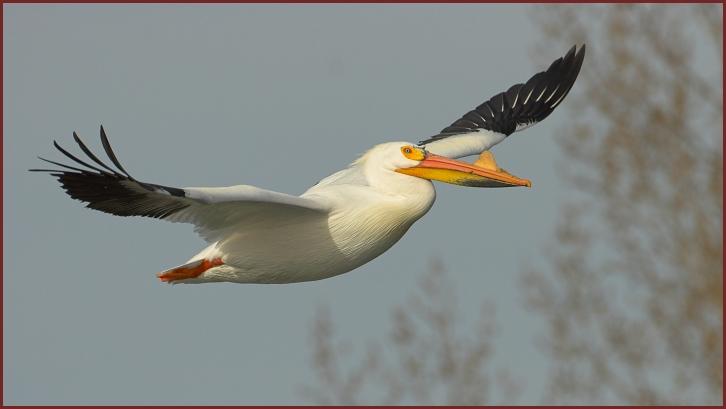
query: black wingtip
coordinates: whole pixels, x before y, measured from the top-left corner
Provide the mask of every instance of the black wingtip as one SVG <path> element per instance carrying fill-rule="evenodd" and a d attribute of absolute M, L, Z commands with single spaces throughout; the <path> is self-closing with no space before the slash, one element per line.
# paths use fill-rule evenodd
<path fill-rule="evenodd" d="M 54 139 L 53 143 L 56 148 L 67 157 L 79 164 L 87 167 L 100 173 L 105 174 L 109 174 L 103 170 L 96 167 L 84 161 L 62 148 Z"/>
<path fill-rule="evenodd" d="M 39 159 L 48 163 L 54 164 L 54 165 L 58 166 L 75 171 L 83 173 L 87 173 L 88 171 L 71 166 L 67 165 L 54 161 L 46 159 L 42 157 L 38 156 L 38 160 Z"/>
<path fill-rule="evenodd" d="M 90 159 L 79 157 L 63 148 L 56 140 L 52 141 L 54 147 L 73 162 L 68 165 L 39 156 L 37 158 L 42 161 L 56 166 L 59 168 L 43 167 L 27 169 L 31 172 L 42 172 L 58 179 L 62 188 L 70 197 L 87 203 L 85 207 L 121 216 L 145 216 L 159 218 L 165 218 L 174 213 L 191 205 L 191 201 L 179 199 L 187 196 L 183 189 L 142 182 L 132 179 L 119 162 L 110 145 L 105 129 L 101 125 L 100 135 L 104 150 L 113 163 L 109 165 L 104 164 L 83 142 L 74 130 L 73 137 L 80 148 Z M 113 164 L 117 166 L 118 170 L 112 169 Z M 78 164 L 82 167 L 71 166 Z M 93 162 L 99 165 L 94 167 Z"/>
<path fill-rule="evenodd" d="M 120 170 L 129 178 L 133 180 L 135 179 L 123 168 L 112 149 L 109 141 L 104 129 L 102 125 L 100 127 L 100 136 L 103 147 L 106 153 L 116 167 Z"/>
<path fill-rule="evenodd" d="M 73 135 L 74 139 L 77 144 L 81 149 L 89 158 L 102 167 L 107 170 L 115 174 L 117 172 L 108 166 L 104 163 L 88 148 L 74 130 Z"/>
<path fill-rule="evenodd" d="M 33 169 L 28 169 L 29 172 L 56 172 L 59 170 L 55 169 L 47 169 L 31 168 Z M 36 156 L 36 158 L 47 162 L 49 161 L 45 159 L 40 156 Z"/>
<path fill-rule="evenodd" d="M 418 143 L 422 145 L 454 135 L 473 132 L 479 129 L 484 129 L 508 135 L 518 130 L 524 129 L 545 119 L 564 99 L 574 84 L 578 76 L 584 60 L 586 46 L 583 42 L 582 46 L 575 44 L 561 57 L 554 60 L 546 70 L 535 74 L 525 83 L 515 84 L 505 91 L 495 95 L 464 115 L 456 121 L 433 136 Z"/>

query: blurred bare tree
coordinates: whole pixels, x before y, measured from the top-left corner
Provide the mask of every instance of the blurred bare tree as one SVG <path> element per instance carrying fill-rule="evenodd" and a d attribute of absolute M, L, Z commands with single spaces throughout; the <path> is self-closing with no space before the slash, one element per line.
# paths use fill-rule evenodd
<path fill-rule="evenodd" d="M 537 8 L 535 15 L 545 34 L 541 51 L 547 55 L 576 41 L 587 43 L 588 55 L 568 106 L 573 122 L 558 138 L 567 159 L 561 169 L 578 196 L 563 206 L 555 238 L 547 251 L 551 268 L 538 267 L 523 280 L 530 307 L 548 322 L 544 345 L 553 363 L 546 403 L 721 404 L 723 377 L 723 226 L 722 5 L 586 5 Z"/>
<path fill-rule="evenodd" d="M 352 359 L 353 347 L 337 339 L 328 310 L 323 310 L 318 314 L 312 331 L 314 352 L 313 364 L 316 374 L 313 384 L 304 385 L 304 396 L 316 404 L 329 405 L 362 404 L 425 404 L 480 405 L 493 402 L 490 385 L 494 385 L 500 398 L 508 403 L 516 400 L 518 389 L 506 370 L 492 370 L 489 360 L 492 351 L 493 309 L 484 304 L 477 325 L 464 324 L 462 315 L 457 312 L 455 291 L 453 281 L 439 264 L 434 262 L 430 272 L 422 277 L 418 287 L 408 301 L 394 310 L 392 316 L 392 331 L 379 343 L 370 344 L 365 354 L 356 362 Z M 462 329 L 472 330 L 462 333 Z"/>

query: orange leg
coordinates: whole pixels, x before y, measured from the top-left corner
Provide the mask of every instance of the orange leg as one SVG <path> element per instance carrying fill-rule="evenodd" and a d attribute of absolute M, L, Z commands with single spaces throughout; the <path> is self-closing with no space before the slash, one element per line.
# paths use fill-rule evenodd
<path fill-rule="evenodd" d="M 161 281 L 170 283 L 174 281 L 199 277 L 203 272 L 211 268 L 224 264 L 221 258 L 215 258 L 211 260 L 205 259 L 194 265 L 189 267 L 181 266 L 158 274 L 157 276 Z"/>

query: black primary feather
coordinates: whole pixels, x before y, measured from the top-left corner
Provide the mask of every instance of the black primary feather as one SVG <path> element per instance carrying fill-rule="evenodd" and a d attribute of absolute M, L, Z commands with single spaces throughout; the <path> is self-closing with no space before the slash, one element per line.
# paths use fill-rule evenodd
<path fill-rule="evenodd" d="M 553 62 L 547 70 L 536 74 L 523 84 L 515 84 L 506 91 L 500 93 L 468 112 L 438 134 L 420 142 L 421 145 L 445 138 L 453 135 L 472 132 L 482 129 L 488 130 L 508 135 L 520 129 L 541 121 L 551 114 L 571 89 L 580 71 L 585 55 L 585 44 L 578 50 L 574 45 L 564 57 L 559 58 Z"/>
<path fill-rule="evenodd" d="M 142 216 L 163 218 L 190 206 L 194 202 L 187 198 L 183 189 L 142 182 L 135 179 L 123 168 L 113 151 L 102 126 L 100 136 L 104 150 L 111 161 L 123 174 L 106 164 L 90 151 L 77 134 L 73 133 L 74 139 L 84 153 L 101 168 L 92 165 L 70 153 L 54 141 L 54 146 L 69 159 L 87 169 L 67 165 L 39 157 L 39 159 L 66 169 L 29 169 L 35 172 L 46 172 L 58 179 L 66 193 L 73 198 L 87 203 L 86 207 L 121 216 Z"/>

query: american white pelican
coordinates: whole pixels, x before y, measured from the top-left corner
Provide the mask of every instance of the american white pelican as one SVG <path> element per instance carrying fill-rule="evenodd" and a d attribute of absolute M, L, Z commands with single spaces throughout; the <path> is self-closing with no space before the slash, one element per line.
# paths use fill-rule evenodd
<path fill-rule="evenodd" d="M 544 119 L 558 106 L 574 84 L 584 59 L 585 45 L 578 50 L 573 46 L 565 56 L 554 61 L 547 70 L 537 74 L 524 84 L 516 84 L 470 111 L 438 134 L 419 143 L 391 142 L 375 146 L 346 168 L 322 180 L 298 197 L 250 186 L 176 188 L 138 181 L 124 169 L 112 150 L 103 128 L 99 131 L 103 148 L 116 169 L 104 163 L 73 133 L 75 141 L 88 158 L 83 161 L 54 142 L 58 150 L 84 169 L 40 158 L 64 169 L 31 169 L 48 173 L 57 178 L 69 196 L 87 203 L 86 207 L 121 216 L 147 216 L 175 222 L 193 223 L 196 230 L 210 245 L 182 265 L 157 274 L 162 281 L 172 283 L 232 282 L 239 283 L 289 283 L 323 279 L 353 270 L 383 253 L 401 238 L 413 223 L 430 209 L 436 197 L 432 180 L 466 186 L 487 187 L 530 186 L 530 182 L 512 175 L 497 166 L 489 149 L 512 133 L 530 126 Z M 480 153 L 474 165 L 452 159 Z"/>

